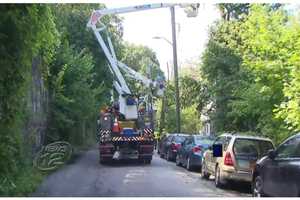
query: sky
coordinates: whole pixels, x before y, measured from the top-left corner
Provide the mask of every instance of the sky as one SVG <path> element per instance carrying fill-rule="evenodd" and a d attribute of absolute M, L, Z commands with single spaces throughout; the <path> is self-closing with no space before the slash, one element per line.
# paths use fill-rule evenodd
<path fill-rule="evenodd" d="M 173 57 L 172 46 L 167 41 L 160 39 L 152 39 L 156 36 L 167 38 L 166 39 L 171 42 L 172 40 L 170 8 L 161 8 L 157 9 L 123 14 L 119 14 L 123 19 L 124 34 L 123 37 L 124 40 L 138 45 L 144 45 L 149 47 L 156 53 L 162 69 L 167 76 L 167 61 L 171 69 Z M 183 64 L 192 60 L 195 61 L 200 58 L 200 56 L 204 49 L 208 38 L 208 31 L 211 24 L 221 16 L 214 5 L 206 3 L 207 4 L 200 4 L 198 16 L 194 18 L 188 18 L 185 13 L 183 8 L 177 6 L 175 10 L 177 41 L 177 49 L 179 69 L 183 66 Z M 117 8 L 147 4 L 147 2 L 139 0 L 124 0 L 120 1 L 104 1 L 108 9 L 109 8 Z"/>

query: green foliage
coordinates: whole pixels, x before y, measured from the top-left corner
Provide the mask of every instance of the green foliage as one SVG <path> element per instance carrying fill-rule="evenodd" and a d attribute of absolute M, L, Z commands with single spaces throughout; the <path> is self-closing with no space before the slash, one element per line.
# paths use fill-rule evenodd
<path fill-rule="evenodd" d="M 221 17 L 225 20 L 229 21 L 232 19 L 240 19 L 243 15 L 244 14 L 248 14 L 250 5 L 249 3 L 221 3 L 217 5 L 221 13 Z"/>
<path fill-rule="evenodd" d="M 240 68 L 241 62 L 241 57 L 237 51 L 241 41 L 239 36 L 240 32 L 239 26 L 239 22 L 221 21 L 223 22 L 217 24 L 212 29 L 209 41 L 206 49 L 203 55 L 201 69 L 203 77 L 207 83 L 206 84 L 207 89 L 202 91 L 209 98 L 206 98 L 206 106 L 211 102 L 215 102 L 214 107 L 214 111 L 209 113 L 211 118 L 214 122 L 215 131 L 232 131 L 236 129 L 236 125 L 232 123 L 233 119 L 229 116 L 226 115 L 232 111 L 229 103 L 235 99 L 234 91 L 237 86 L 239 86 L 241 80 L 246 79 L 243 72 Z"/>
<path fill-rule="evenodd" d="M 122 50 L 121 57 L 121 61 L 127 65 L 135 70 L 140 72 L 145 75 L 149 75 L 154 79 L 158 76 L 163 76 L 163 72 L 161 70 L 159 66 L 159 63 L 153 50 L 145 46 L 139 45 L 130 44 L 126 42 L 124 44 L 123 43 L 124 47 Z"/>
<path fill-rule="evenodd" d="M 87 131 L 84 126 L 88 125 L 92 127 L 94 123 L 98 109 L 94 109 L 98 106 L 96 96 L 101 92 L 101 88 L 97 88 L 93 89 L 91 84 L 93 76 L 92 70 L 94 66 L 93 60 L 91 55 L 83 51 L 78 53 L 72 48 L 65 44 L 57 49 L 56 59 L 51 65 L 50 78 L 51 76 L 50 89 L 51 96 L 50 103 L 50 112 L 49 133 L 51 137 L 59 136 L 58 138 L 68 141 L 77 137 L 77 144 L 83 142 L 84 144 L 84 139 L 79 135 L 84 135 Z"/>
<path fill-rule="evenodd" d="M 52 61 L 54 49 L 58 41 L 56 38 L 57 34 L 51 12 L 48 6 L 32 5 L 3 5 L 0 9 L 0 56 L 1 54 L 0 63 L 0 128 L 1 132 L 0 137 L 0 154 L 1 158 L 0 165 L 1 170 L 0 173 L 1 186 L 0 195 L 14 194 L 14 191 L 27 190 L 22 184 L 18 184 L 18 178 L 26 173 L 23 169 L 28 166 L 25 158 L 28 154 L 23 151 L 22 128 L 24 127 L 26 112 L 26 98 L 29 81 L 31 77 L 31 67 L 32 61 L 37 55 L 41 58 L 44 66 L 42 70 L 45 76 L 48 71 L 47 64 Z"/>
<path fill-rule="evenodd" d="M 287 128 L 292 131 L 300 131 L 300 106 L 299 102 L 300 82 L 300 71 L 299 64 L 300 58 L 298 53 L 300 48 L 300 40 L 299 38 L 300 34 L 300 30 L 299 17 L 294 17 L 291 21 L 289 28 L 289 33 L 291 38 L 288 47 L 292 47 L 292 51 L 289 52 L 289 56 L 286 61 L 286 65 L 290 66 L 290 72 L 288 75 L 288 80 L 284 80 L 283 87 L 284 100 L 275 111 L 279 111 L 276 116 L 279 118 L 284 119 L 285 123 L 287 124 Z"/>
<path fill-rule="evenodd" d="M 181 106 L 184 108 L 193 107 L 191 106 L 196 105 L 195 109 L 200 113 L 203 108 L 204 105 L 209 98 L 207 91 L 207 87 L 205 82 L 203 81 L 205 80 L 199 80 L 195 79 L 188 75 L 187 75 L 180 77 L 180 94 Z"/>
<path fill-rule="evenodd" d="M 297 54 L 299 50 L 299 22 L 288 15 L 280 5 L 265 5 L 253 4 L 241 20 L 234 20 L 230 21 L 222 20 L 217 23 L 211 30 L 210 38 L 205 52 L 203 56 L 203 62 L 201 66 L 201 71 L 207 83 L 210 98 L 206 103 L 214 102 L 215 109 L 210 112 L 210 116 L 213 121 L 217 131 L 251 131 L 257 134 L 268 136 L 278 142 L 299 128 L 299 108 L 297 91 L 299 91 L 299 72 L 298 68 L 299 58 Z"/>
<path fill-rule="evenodd" d="M 11 197 L 12 196 L 21 197 L 28 196 L 35 191 L 35 190 L 42 181 L 45 174 L 43 174 L 30 166 L 24 167 L 18 172 L 16 172 L 15 177 L 17 178 L 12 179 L 9 177 L 3 177 L 0 181 L 0 196 L 7 196 Z"/>
<path fill-rule="evenodd" d="M 63 5 L 59 4 L 57 5 L 53 5 L 52 8 L 55 17 L 55 21 L 58 29 L 61 35 L 61 39 L 68 42 L 72 47 L 75 51 L 80 52 L 84 50 L 86 53 L 90 53 L 93 58 L 94 63 L 94 67 L 92 69 L 93 77 L 92 84 L 93 88 L 98 88 L 100 84 L 105 90 L 97 96 L 97 100 L 100 104 L 104 104 L 108 101 L 110 96 L 109 89 L 112 88 L 112 77 L 108 67 L 108 62 L 93 33 L 91 30 L 86 28 L 86 24 L 91 14 L 94 9 L 99 9 L 104 8 L 104 4 L 71 4 Z M 117 56 L 119 56 L 122 48 L 121 43 L 121 38 L 122 32 L 120 28 L 121 20 L 115 16 L 104 16 L 101 20 L 107 27 L 108 33 L 112 40 Z"/>
<path fill-rule="evenodd" d="M 146 46 L 138 45 L 131 44 L 127 42 L 123 42 L 122 46 L 123 46 L 120 53 L 121 62 L 125 63 L 127 66 L 139 72 L 146 77 L 150 79 L 154 80 L 158 77 L 164 77 L 164 75 L 160 67 L 154 51 Z M 134 94 L 137 94 L 144 90 L 142 85 L 141 85 L 134 80 L 125 76 L 125 78 L 131 90 Z"/>
<path fill-rule="evenodd" d="M 276 107 L 281 104 L 284 99 L 283 89 L 284 83 L 290 79 L 290 69 L 293 68 L 293 63 L 289 62 L 291 52 L 295 52 L 294 39 L 297 39 L 297 34 L 287 23 L 289 19 L 284 10 L 282 9 L 270 10 L 270 7 L 266 6 L 253 5 L 247 21 L 243 24 L 242 29 L 244 30 L 242 36 L 244 42 L 243 51 L 243 64 L 245 68 L 250 69 L 254 76 L 257 87 L 256 91 L 259 101 L 255 104 L 257 108 L 261 108 L 261 113 L 259 118 L 258 127 L 262 132 L 276 140 L 284 139 L 287 136 L 288 132 L 285 126 L 284 120 L 276 117 L 274 112 Z M 251 105 L 248 101 L 246 105 Z"/>
<path fill-rule="evenodd" d="M 182 132 L 186 133 L 190 133 L 197 134 L 200 130 L 202 127 L 199 111 L 197 109 L 196 104 L 192 105 L 183 109 L 182 108 L 181 115 L 182 117 L 181 122 L 182 126 L 181 127 Z"/>
<path fill-rule="evenodd" d="M 201 82 L 192 78 L 191 76 L 187 75 L 180 78 L 180 89 L 181 111 L 180 115 L 181 117 L 181 132 L 193 134 L 191 133 L 198 133 L 202 126 L 200 118 L 200 108 L 204 102 L 206 97 L 204 92 L 201 92 L 203 89 Z M 164 125 L 164 132 L 172 133 L 176 132 L 176 115 L 175 92 L 175 88 L 173 83 L 168 83 L 166 87 L 165 93 L 166 99 L 166 106 L 165 111 L 161 111 L 161 105 L 162 101 L 159 101 L 159 104 L 157 105 L 158 111 L 157 116 L 161 116 L 161 112 L 165 112 L 165 119 L 166 123 Z"/>

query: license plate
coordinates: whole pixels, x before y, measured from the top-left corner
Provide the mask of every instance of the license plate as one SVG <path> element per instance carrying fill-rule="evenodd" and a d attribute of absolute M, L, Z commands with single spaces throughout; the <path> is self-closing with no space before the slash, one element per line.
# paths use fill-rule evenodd
<path fill-rule="evenodd" d="M 239 160 L 238 163 L 241 168 L 248 168 L 249 166 L 249 161 L 245 160 Z"/>

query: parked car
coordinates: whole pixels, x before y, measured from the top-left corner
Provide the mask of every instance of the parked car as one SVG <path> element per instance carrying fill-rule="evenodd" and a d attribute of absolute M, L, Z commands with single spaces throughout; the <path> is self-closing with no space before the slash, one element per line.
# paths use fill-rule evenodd
<path fill-rule="evenodd" d="M 176 160 L 176 165 L 179 166 L 181 165 L 185 167 L 189 170 L 195 169 L 196 168 L 201 169 L 202 165 L 202 158 L 204 151 L 208 149 L 208 147 L 212 145 L 214 139 L 213 137 L 196 135 L 192 135 L 188 137 L 187 137 L 184 142 L 183 142 L 181 147 L 177 153 Z"/>
<path fill-rule="evenodd" d="M 174 161 L 176 158 L 177 152 L 181 146 L 181 144 L 185 139 L 188 135 L 184 134 L 180 134 L 175 133 L 168 135 L 162 142 L 160 152 L 160 156 L 164 158 L 169 161 Z"/>
<path fill-rule="evenodd" d="M 170 134 L 165 134 L 165 136 L 164 134 L 158 142 L 157 151 L 158 154 L 160 154 L 162 147 L 166 140 L 169 135 Z"/>
<path fill-rule="evenodd" d="M 215 177 L 215 183 L 216 187 L 221 187 L 225 185 L 230 181 L 242 181 L 251 183 L 252 179 L 252 172 L 258 159 L 266 155 L 268 151 L 274 149 L 274 146 L 271 140 L 266 138 L 251 136 L 246 136 L 235 134 L 224 134 L 218 137 L 217 137 L 213 144 L 213 148 L 211 147 L 204 153 L 202 167 L 202 177 L 208 179 L 212 173 Z M 220 155 L 217 155 L 218 151 L 218 145 L 220 148 Z"/>
<path fill-rule="evenodd" d="M 300 132 L 284 141 L 277 149 L 269 152 L 268 155 L 259 160 L 254 170 L 252 182 L 252 188 L 253 196 L 266 196 L 289 197 L 300 197 Z"/>

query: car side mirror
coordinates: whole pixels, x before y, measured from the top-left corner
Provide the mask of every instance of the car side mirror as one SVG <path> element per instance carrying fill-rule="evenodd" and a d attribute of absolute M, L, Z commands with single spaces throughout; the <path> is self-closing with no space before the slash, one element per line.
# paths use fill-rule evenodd
<path fill-rule="evenodd" d="M 222 157 L 223 156 L 222 153 L 223 155 L 222 144 L 215 144 L 212 146 L 213 152 L 213 157 Z"/>
<path fill-rule="evenodd" d="M 275 150 L 269 150 L 267 155 L 268 155 L 269 158 L 273 160 L 275 158 L 276 154 Z"/>

